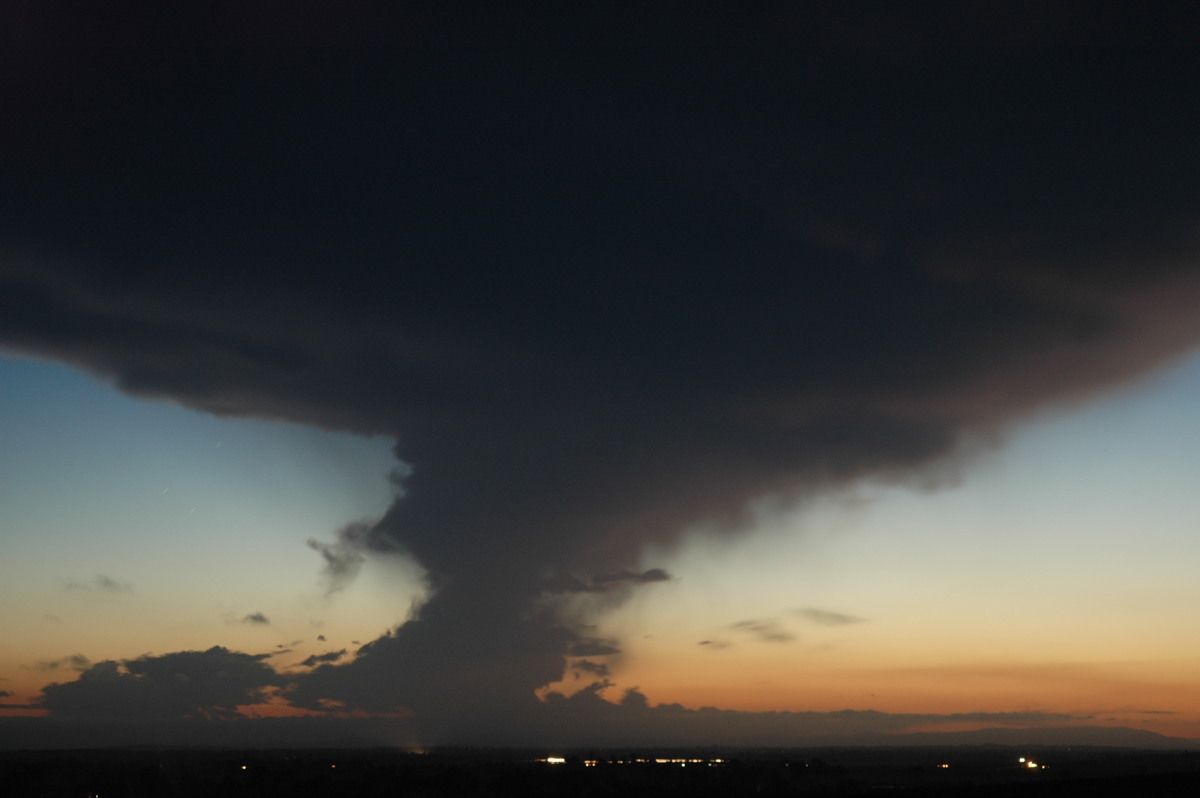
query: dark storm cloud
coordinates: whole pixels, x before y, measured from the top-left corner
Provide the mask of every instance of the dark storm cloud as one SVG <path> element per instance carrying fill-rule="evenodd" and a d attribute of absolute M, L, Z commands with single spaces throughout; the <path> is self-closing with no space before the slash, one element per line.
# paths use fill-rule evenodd
<path fill-rule="evenodd" d="M 332 543 L 313 540 L 332 594 L 348 584 L 368 554 L 403 551 L 428 572 L 429 594 L 410 622 L 367 646 L 350 663 L 318 666 L 289 693 L 301 705 L 429 709 L 441 695 L 441 714 L 530 710 L 534 690 L 562 677 L 569 656 L 592 656 L 579 621 L 547 610 L 546 583 L 563 574 L 630 575 L 612 582 L 580 578 L 571 593 L 654 580 L 634 569 L 648 544 L 671 544 L 695 521 L 737 528 L 756 497 L 797 498 L 868 475 L 913 476 L 1031 411 L 1134 379 L 1197 343 L 1200 151 L 1188 108 L 1195 95 L 1192 52 L 893 48 L 842 51 L 756 48 L 737 52 L 449 51 L 377 54 L 93 49 L 53 58 L 10 51 L 7 74 L 35 76 L 6 84 L 5 179 L 0 186 L 0 343 L 97 371 L 126 391 L 221 414 L 278 418 L 398 438 L 397 456 L 413 466 L 403 495 L 380 521 L 345 526 Z"/>
<path fill-rule="evenodd" d="M 851 615 L 815 608 L 797 608 L 793 613 L 813 623 L 829 626 L 837 626 L 855 624 L 865 622 L 867 619 Z"/>
<path fill-rule="evenodd" d="M 132 660 L 99 662 L 84 670 L 77 681 L 52 684 L 44 687 L 39 705 L 57 717 L 150 720 L 191 717 L 218 718 L 238 718 L 237 706 L 264 701 L 266 688 L 281 684 L 280 676 L 264 661 L 268 655 L 249 655 L 214 647 L 205 651 L 183 651 L 158 656 L 146 655 Z"/>
<path fill-rule="evenodd" d="M 240 621 L 240 623 L 250 625 L 270 625 L 270 619 L 261 612 L 255 612 L 245 615 Z"/>
<path fill-rule="evenodd" d="M 69 592 L 97 592 L 115 594 L 132 593 L 132 586 L 128 583 L 102 574 L 98 574 L 91 579 L 86 581 L 71 580 L 67 582 L 64 589 Z"/>

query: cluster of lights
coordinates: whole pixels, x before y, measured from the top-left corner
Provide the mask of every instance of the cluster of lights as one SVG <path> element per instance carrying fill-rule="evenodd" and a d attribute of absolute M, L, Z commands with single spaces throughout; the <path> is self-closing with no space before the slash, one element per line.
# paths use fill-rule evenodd
<path fill-rule="evenodd" d="M 638 758 L 626 760 L 608 760 L 605 764 L 667 764 L 685 766 L 689 764 L 700 764 L 710 766 L 724 764 L 726 759 L 676 758 Z M 566 763 L 566 758 L 559 756 L 550 756 L 536 761 L 547 764 L 562 764 Z M 596 767 L 601 760 L 583 760 L 584 767 Z"/>
<path fill-rule="evenodd" d="M 1026 757 L 1020 757 L 1018 761 L 1023 764 L 1028 769 L 1045 769 L 1049 767 L 1048 765 L 1040 765 L 1031 759 L 1027 759 Z"/>

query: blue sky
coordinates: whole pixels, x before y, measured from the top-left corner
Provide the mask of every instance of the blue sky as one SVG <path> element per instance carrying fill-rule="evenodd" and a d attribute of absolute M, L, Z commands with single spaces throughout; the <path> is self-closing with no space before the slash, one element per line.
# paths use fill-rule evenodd
<path fill-rule="evenodd" d="M 7 637 L 32 643 L 11 648 L 7 668 L 81 652 L 93 660 L 182 647 L 199 648 L 229 641 L 267 651 L 283 638 L 314 638 L 324 617 L 348 604 L 363 615 L 353 597 L 326 601 L 319 554 L 305 545 L 309 538 L 329 540 L 343 523 L 380 515 L 394 496 L 388 476 L 396 464 L 388 437 L 364 438 L 285 423 L 215 417 L 163 402 L 130 398 L 80 370 L 39 360 L 9 357 L 0 360 L 0 533 L 4 549 L 2 578 Z M 354 633 L 332 635 L 338 639 L 377 634 L 404 617 L 395 613 L 418 587 L 401 567 L 390 569 L 388 597 L 354 624 Z M 258 611 L 273 621 L 265 630 L 226 625 Z"/>
<path fill-rule="evenodd" d="M 1193 403 L 1200 385 L 1200 359 L 1188 359 L 1157 375 L 1083 404 L 1057 407 L 998 435 L 973 455 L 940 468 L 933 486 L 872 481 L 784 510 L 762 510 L 753 528 L 730 534 L 696 529 L 677 546 L 647 550 L 641 565 L 668 569 L 675 579 L 646 587 L 600 617 L 602 633 L 623 641 L 625 653 L 612 662 L 614 684 L 639 687 L 655 700 L 750 709 L 1038 710 L 1086 713 L 1165 711 L 1163 690 L 1200 661 L 1190 609 L 1200 601 L 1192 570 L 1200 552 L 1197 536 L 1200 422 Z M 345 522 L 380 515 L 391 500 L 392 442 L 274 422 L 214 417 L 165 402 L 131 398 L 72 367 L 10 356 L 0 361 L 0 489 L 4 636 L 13 641 L 0 675 L 27 689 L 69 674 L 48 664 L 79 653 L 93 660 L 221 645 L 258 654 L 286 646 L 276 665 L 369 639 L 404 619 L 420 589 L 418 568 L 395 558 L 371 563 L 344 592 L 328 596 L 309 537 L 328 541 Z M 1197 733 L 1196 709 L 1175 685 L 1173 699 L 1186 703 L 1189 719 L 1152 717 L 1166 731 Z M 814 607 L 857 620 L 843 625 L 812 624 L 799 611 Z M 784 635 L 769 641 L 747 630 L 748 621 Z M 246 615 L 262 612 L 271 624 L 243 624 Z M 1090 685 L 1087 699 L 1070 694 L 1071 683 Z"/>

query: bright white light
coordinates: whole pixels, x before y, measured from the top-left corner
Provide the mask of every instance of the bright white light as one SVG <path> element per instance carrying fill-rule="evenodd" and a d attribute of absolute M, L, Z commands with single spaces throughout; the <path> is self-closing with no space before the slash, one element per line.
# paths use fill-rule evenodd
<path fill-rule="evenodd" d="M 562 764 L 566 762 L 566 759 L 563 757 L 547 757 L 545 760 L 546 763 L 551 764 Z"/>

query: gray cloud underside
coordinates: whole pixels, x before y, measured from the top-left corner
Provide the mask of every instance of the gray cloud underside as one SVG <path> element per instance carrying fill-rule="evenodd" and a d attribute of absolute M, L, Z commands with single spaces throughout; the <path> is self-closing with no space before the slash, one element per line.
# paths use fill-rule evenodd
<path fill-rule="evenodd" d="M 554 574 L 627 575 L 617 585 L 654 581 L 634 569 L 647 544 L 669 544 L 699 520 L 738 529 L 753 498 L 798 497 L 868 475 L 913 475 L 1047 404 L 1081 399 L 1165 365 L 1198 343 L 1200 132 L 1179 109 L 1195 101 L 1191 54 L 1039 50 L 753 52 L 623 54 L 502 52 L 421 55 L 190 53 L 182 58 L 122 49 L 87 50 L 44 61 L 31 49 L 8 53 L 9 73 L 37 76 L 33 85 L 12 83 L 1 144 L 10 164 L 0 190 L 0 344 L 85 367 L 135 395 L 159 397 L 218 414 L 276 418 L 398 438 L 397 455 L 414 469 L 385 517 L 344 528 L 332 544 L 313 540 L 332 594 L 373 554 L 401 550 L 429 572 L 430 596 L 411 622 L 350 663 L 316 667 L 293 692 L 306 705 L 425 707 L 438 694 L 465 716 L 531 703 L 533 691 L 563 675 L 569 655 L 597 657 L 565 619 L 533 610 Z"/>

